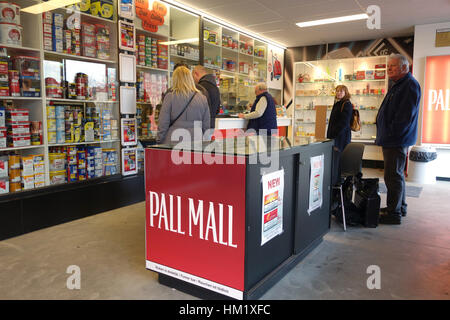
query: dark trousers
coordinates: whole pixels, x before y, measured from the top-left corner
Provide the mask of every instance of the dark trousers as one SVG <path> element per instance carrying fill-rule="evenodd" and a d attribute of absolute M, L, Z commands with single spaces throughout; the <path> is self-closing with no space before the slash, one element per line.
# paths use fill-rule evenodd
<path fill-rule="evenodd" d="M 407 205 L 405 199 L 405 191 L 406 193 L 404 172 L 407 156 L 407 147 L 389 148 L 382 147 L 384 162 L 384 179 L 387 189 L 387 213 L 399 215 L 407 210 Z"/>

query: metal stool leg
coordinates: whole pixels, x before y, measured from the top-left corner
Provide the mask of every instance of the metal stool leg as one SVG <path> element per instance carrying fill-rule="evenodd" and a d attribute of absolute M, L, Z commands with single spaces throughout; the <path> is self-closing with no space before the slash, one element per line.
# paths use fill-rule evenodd
<path fill-rule="evenodd" d="M 341 202 L 342 213 L 343 225 L 344 231 L 346 231 L 346 223 L 345 214 L 344 201 L 343 197 L 342 184 L 339 188 L 340 192 Z"/>

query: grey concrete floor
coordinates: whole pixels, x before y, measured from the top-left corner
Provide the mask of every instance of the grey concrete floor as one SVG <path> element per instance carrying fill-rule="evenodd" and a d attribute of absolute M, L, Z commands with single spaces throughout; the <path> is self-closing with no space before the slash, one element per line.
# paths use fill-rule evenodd
<path fill-rule="evenodd" d="M 450 300 L 450 182 L 438 182 L 432 185 L 424 185 L 420 198 L 408 198 L 408 215 L 399 226 L 382 225 L 374 229 L 351 227 L 345 233 L 340 225 L 333 221 L 330 232 L 324 237 L 324 241 L 291 271 L 265 294 L 261 299 L 441 299 Z M 0 242 L 0 299 L 196 299 L 191 296 L 159 284 L 155 273 L 145 269 L 145 202 L 13 238 Z M 77 290 L 67 290 L 66 282 L 71 275 L 65 272 L 70 265 L 79 266 L 81 274 L 81 288 Z M 373 265 L 379 266 L 381 289 L 367 289 L 367 279 L 372 275 L 367 273 L 367 268 Z M 364 169 L 364 177 L 382 177 L 382 170 Z M 386 196 L 382 193 L 382 206 Z"/>

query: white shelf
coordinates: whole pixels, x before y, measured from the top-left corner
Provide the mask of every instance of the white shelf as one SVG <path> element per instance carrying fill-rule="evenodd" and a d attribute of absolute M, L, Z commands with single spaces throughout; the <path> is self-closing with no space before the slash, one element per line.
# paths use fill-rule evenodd
<path fill-rule="evenodd" d="M 231 52 L 235 53 L 239 53 L 238 49 L 233 49 L 226 47 L 222 46 L 222 49 L 224 49 Z"/>
<path fill-rule="evenodd" d="M 167 72 L 170 70 L 166 69 L 154 68 L 153 67 L 145 66 L 137 64 L 136 67 L 139 69 L 143 69 L 155 71 L 163 72 Z"/>
<path fill-rule="evenodd" d="M 66 146 L 81 145 L 94 144 L 98 144 L 113 143 L 121 141 L 119 140 L 111 140 L 109 141 L 101 141 L 87 142 L 69 143 L 53 144 L 49 144 L 48 147 L 53 147 Z"/>
<path fill-rule="evenodd" d="M 0 96 L 0 100 L 14 100 L 31 101 L 39 101 L 43 99 L 42 97 L 25 97 L 7 96 Z"/>
<path fill-rule="evenodd" d="M 61 102 L 68 103 L 119 103 L 119 101 L 113 101 L 89 100 L 81 100 L 71 99 L 53 98 L 46 98 L 47 101 Z"/>
<path fill-rule="evenodd" d="M 107 64 L 117 64 L 117 62 L 113 60 L 109 60 L 96 58 L 81 56 L 63 53 L 56 52 L 47 50 L 43 50 L 46 55 L 57 57 L 74 60 L 85 61 L 95 62 Z"/>
<path fill-rule="evenodd" d="M 8 44 L 0 43 L 0 47 L 4 47 L 8 49 L 11 49 L 15 51 L 33 52 L 40 53 L 41 51 L 40 49 L 28 47 L 14 45 Z"/>
<path fill-rule="evenodd" d="M 198 62 L 199 61 L 199 57 L 198 59 L 190 58 L 185 56 L 181 56 L 174 54 L 170 54 L 171 57 L 180 58 L 178 59 L 183 59 L 187 60 L 194 61 Z"/>
<path fill-rule="evenodd" d="M 19 147 L 14 147 L 0 148 L 0 152 L 8 151 L 23 150 L 29 149 L 42 148 L 46 146 L 43 144 L 41 145 L 34 145 Z"/>
<path fill-rule="evenodd" d="M 217 44 L 211 43 L 207 41 L 204 41 L 204 44 L 206 44 L 212 47 L 221 48 L 222 48 L 222 46 Z"/>

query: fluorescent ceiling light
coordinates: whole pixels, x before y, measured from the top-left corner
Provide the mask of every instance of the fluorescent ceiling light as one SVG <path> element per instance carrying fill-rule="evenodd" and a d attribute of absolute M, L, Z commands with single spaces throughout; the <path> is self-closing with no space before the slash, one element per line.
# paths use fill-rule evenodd
<path fill-rule="evenodd" d="M 176 7 L 177 9 L 181 8 L 192 13 L 196 13 L 206 19 L 210 21 L 215 23 L 220 24 L 226 28 L 245 34 L 258 40 L 274 46 L 278 47 L 282 49 L 286 49 L 286 46 L 275 42 L 272 40 L 267 39 L 257 34 L 236 26 L 228 22 L 208 14 L 198 9 L 195 9 L 177 1 L 173 0 L 160 0 L 163 2 Z"/>
<path fill-rule="evenodd" d="M 345 16 L 338 17 L 325 19 L 311 21 L 305 22 L 296 23 L 297 26 L 302 27 L 307 27 L 320 25 L 327 24 L 337 23 L 357 20 L 368 19 L 368 16 L 365 12 L 364 14 L 360 14 Z"/>
<path fill-rule="evenodd" d="M 71 5 L 81 2 L 81 0 L 51 0 L 49 1 L 34 5 L 21 9 L 21 11 L 33 14 L 40 14 L 44 12 L 52 10 Z"/>
<path fill-rule="evenodd" d="M 199 40 L 199 38 L 187 38 L 189 39 L 184 39 L 180 40 L 172 41 L 161 42 L 160 44 L 167 45 L 181 44 L 185 43 L 189 43 L 198 42 Z"/>

